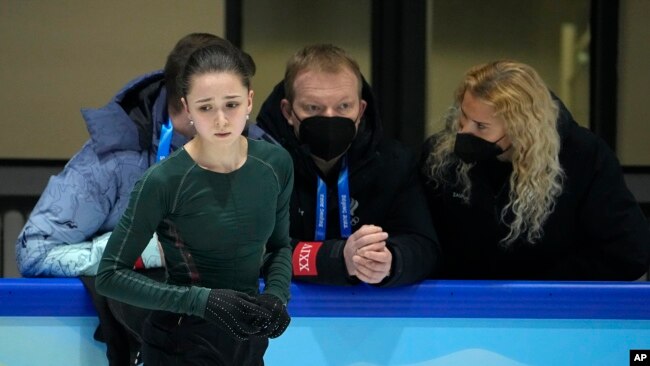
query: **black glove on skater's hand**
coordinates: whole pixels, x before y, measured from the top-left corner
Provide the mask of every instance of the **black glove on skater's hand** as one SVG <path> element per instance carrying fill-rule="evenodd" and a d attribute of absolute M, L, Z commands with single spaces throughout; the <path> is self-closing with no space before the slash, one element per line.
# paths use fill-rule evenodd
<path fill-rule="evenodd" d="M 259 335 L 260 330 L 268 328 L 272 322 L 272 313 L 268 310 L 258 304 L 255 298 L 244 293 L 232 290 L 222 289 L 212 289 L 210 293 L 204 314 L 204 319 L 212 322 L 237 339 L 242 340 L 246 340 L 252 335 Z"/>
<path fill-rule="evenodd" d="M 259 304 L 271 313 L 271 322 L 267 327 L 262 329 L 259 335 L 274 338 L 279 337 L 287 328 L 291 320 L 286 307 L 278 297 L 270 294 L 260 294 L 256 299 Z"/>

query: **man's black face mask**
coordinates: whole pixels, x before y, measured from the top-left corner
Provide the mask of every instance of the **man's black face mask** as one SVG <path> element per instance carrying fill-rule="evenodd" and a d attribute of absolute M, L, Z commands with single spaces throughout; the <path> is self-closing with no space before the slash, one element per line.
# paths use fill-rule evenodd
<path fill-rule="evenodd" d="M 311 154 L 326 161 L 329 161 L 345 153 L 350 146 L 356 134 L 355 122 L 351 118 L 339 117 L 313 116 L 304 119 L 300 121 L 299 134 L 301 143 L 307 145 Z"/>

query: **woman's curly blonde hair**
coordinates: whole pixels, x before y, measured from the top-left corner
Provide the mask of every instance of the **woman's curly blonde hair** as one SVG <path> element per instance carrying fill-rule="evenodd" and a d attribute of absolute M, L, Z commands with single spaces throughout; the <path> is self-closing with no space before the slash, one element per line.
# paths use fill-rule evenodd
<path fill-rule="evenodd" d="M 435 144 L 427 160 L 426 170 L 435 187 L 449 183 L 461 185 L 466 203 L 470 202 L 471 182 L 468 174 L 474 165 L 464 163 L 453 154 L 456 135 L 460 128 L 459 119 L 460 106 L 465 92 L 469 92 L 475 97 L 494 108 L 497 116 L 505 122 L 505 131 L 511 142 L 513 170 L 509 180 L 510 186 L 509 201 L 501 213 L 501 219 L 510 229 L 508 235 L 500 241 L 506 246 L 523 236 L 532 244 L 543 236 L 543 225 L 553 211 L 556 199 L 562 192 L 564 173 L 559 162 L 560 140 L 556 124 L 559 109 L 544 82 L 532 67 L 515 61 L 500 60 L 470 68 L 455 94 L 455 102 L 445 116 L 445 128 L 435 135 Z M 448 173 L 453 168 L 450 182 Z M 507 223 L 506 217 L 512 218 Z"/>

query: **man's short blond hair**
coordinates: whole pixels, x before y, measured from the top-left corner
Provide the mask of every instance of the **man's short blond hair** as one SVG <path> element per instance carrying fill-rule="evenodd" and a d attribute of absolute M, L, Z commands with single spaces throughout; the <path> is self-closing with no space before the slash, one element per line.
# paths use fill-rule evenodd
<path fill-rule="evenodd" d="M 357 77 L 359 94 L 360 98 L 363 84 L 362 77 L 358 63 L 348 54 L 342 48 L 329 44 L 316 44 L 305 47 L 294 54 L 287 62 L 284 80 L 285 96 L 291 103 L 295 98 L 294 83 L 299 73 L 309 70 L 318 72 L 337 73 L 345 69 L 350 71 Z"/>

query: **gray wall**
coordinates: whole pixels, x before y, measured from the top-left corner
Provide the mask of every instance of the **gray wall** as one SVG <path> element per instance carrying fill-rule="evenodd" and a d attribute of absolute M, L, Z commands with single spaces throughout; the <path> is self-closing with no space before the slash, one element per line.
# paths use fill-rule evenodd
<path fill-rule="evenodd" d="M 617 153 L 623 165 L 650 165 L 650 123 L 648 123 L 648 96 L 650 89 L 650 23 L 647 18 L 650 13 L 650 0 L 622 0 L 620 12 L 619 79 Z"/>
<path fill-rule="evenodd" d="M 440 118 L 452 101 L 453 93 L 466 70 L 475 65 L 503 58 L 513 59 L 532 65 L 553 91 L 560 93 L 560 54 L 561 27 L 563 23 L 573 23 L 580 34 L 588 28 L 589 18 L 589 0 L 578 0 L 564 1 L 560 7 L 556 0 L 539 0 L 522 2 L 518 0 L 467 0 L 459 1 L 429 0 L 430 27 L 428 74 L 428 133 L 432 133 L 442 128 Z M 573 88 L 574 102 L 566 101 L 577 120 L 584 125 L 588 124 L 588 84 L 577 82 Z M 578 79 L 588 79 L 588 66 L 577 70 Z"/>
<path fill-rule="evenodd" d="M 79 149 L 88 136 L 79 111 L 81 107 L 98 107 L 103 105 L 128 81 L 141 74 L 162 68 L 167 54 L 179 38 L 190 32 L 205 31 L 220 35 L 224 33 L 224 0 L 164 0 L 122 0 L 100 1 L 72 0 L 1 0 L 0 5 L 0 90 L 0 110 L 4 111 L 0 123 L 2 142 L 0 146 L 0 158 L 68 159 Z"/>

